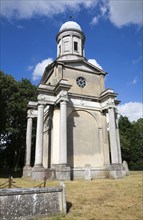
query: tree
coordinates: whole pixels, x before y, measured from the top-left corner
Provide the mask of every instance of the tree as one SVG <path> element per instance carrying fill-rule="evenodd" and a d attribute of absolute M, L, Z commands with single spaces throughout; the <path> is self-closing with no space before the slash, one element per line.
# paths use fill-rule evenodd
<path fill-rule="evenodd" d="M 127 161 L 131 170 L 142 170 L 143 168 L 143 155 L 142 146 L 143 138 L 142 134 L 143 128 L 143 120 L 142 118 L 135 122 L 130 122 L 127 117 L 125 117 L 121 116 L 119 120 L 120 138 L 122 155 L 122 159 Z"/>
<path fill-rule="evenodd" d="M 36 99 L 35 92 L 36 86 L 32 85 L 30 81 L 26 79 L 22 79 L 22 80 L 17 82 L 12 76 L 4 74 L 3 72 L 0 72 L 0 107 L 1 105 L 0 112 L 0 159 L 1 167 L 13 168 L 16 170 L 24 165 L 25 146 L 26 128 L 27 105 L 29 100 L 34 100 Z"/>
<path fill-rule="evenodd" d="M 131 156 L 130 165 L 132 169 L 137 170 L 143 170 L 143 118 L 138 119 L 135 123 L 134 121 L 132 124 L 131 141 Z"/>

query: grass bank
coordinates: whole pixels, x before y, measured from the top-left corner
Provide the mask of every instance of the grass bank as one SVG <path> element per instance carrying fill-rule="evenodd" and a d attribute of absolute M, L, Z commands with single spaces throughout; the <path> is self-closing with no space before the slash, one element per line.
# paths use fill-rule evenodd
<path fill-rule="evenodd" d="M 67 181 L 65 182 L 66 188 L 66 197 L 68 208 L 68 214 L 64 217 L 58 216 L 46 218 L 42 218 L 41 220 L 142 220 L 143 218 L 143 172 L 131 172 L 131 175 L 119 180 L 108 180 L 110 179 L 101 180 L 83 181 L 85 180 L 71 181 L 73 182 Z M 32 181 L 31 179 L 15 178 L 15 185 L 22 187 L 32 187 L 40 183 L 39 181 Z M 47 182 L 47 187 L 52 186 L 59 185 L 59 182 L 55 181 Z M 7 180 L 5 179 L 0 179 L 0 184 Z"/>

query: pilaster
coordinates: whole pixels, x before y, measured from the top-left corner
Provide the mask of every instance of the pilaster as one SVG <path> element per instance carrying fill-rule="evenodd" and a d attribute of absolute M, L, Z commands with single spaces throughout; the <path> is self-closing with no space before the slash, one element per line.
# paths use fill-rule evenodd
<path fill-rule="evenodd" d="M 98 128 L 99 142 L 100 148 L 101 162 L 103 165 L 104 163 L 104 155 L 103 142 L 103 133 L 102 128 Z"/>
<path fill-rule="evenodd" d="M 56 164 L 59 164 L 60 163 L 59 159 L 60 155 L 59 157 L 60 142 L 59 144 L 60 136 L 60 109 L 56 108 L 53 111 L 53 117 L 52 122 L 53 126 L 52 131 L 52 143 L 51 147 L 52 145 L 51 150 L 51 162 L 52 166 Z"/>

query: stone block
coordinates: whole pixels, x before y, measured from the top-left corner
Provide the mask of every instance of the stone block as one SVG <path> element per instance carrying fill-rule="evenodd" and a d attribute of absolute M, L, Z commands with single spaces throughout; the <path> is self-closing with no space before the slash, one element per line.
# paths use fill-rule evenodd
<path fill-rule="evenodd" d="M 55 178 L 58 180 L 70 180 L 70 174 L 71 170 L 70 167 L 69 167 L 65 165 L 53 165 L 53 169 L 55 170 Z"/>
<path fill-rule="evenodd" d="M 58 187 L 44 188 L 32 188 L 28 189 L 24 188 L 18 189 L 6 189 L 0 190 L 0 219 L 3 220 L 13 220 L 18 219 L 16 220 L 33 219 L 37 219 L 41 217 L 58 214 L 65 214 L 66 212 L 65 187 L 64 189 L 63 183 L 62 185 Z"/>

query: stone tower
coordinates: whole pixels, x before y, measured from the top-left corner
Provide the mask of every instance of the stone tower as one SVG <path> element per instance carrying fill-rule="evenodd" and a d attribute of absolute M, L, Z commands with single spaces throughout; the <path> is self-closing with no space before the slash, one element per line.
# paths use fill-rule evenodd
<path fill-rule="evenodd" d="M 49 178 L 64 179 L 70 179 L 83 178 L 87 179 L 96 178 L 105 178 L 109 177 L 116 178 L 121 178 L 123 173 L 120 144 L 116 106 L 120 102 L 116 99 L 117 95 L 112 89 L 105 89 L 104 80 L 106 72 L 87 62 L 84 53 L 84 48 L 85 36 L 81 28 L 76 22 L 68 21 L 62 25 L 56 38 L 57 42 L 57 59 L 45 68 L 41 81 L 37 89 L 37 102 L 29 102 L 28 106 L 26 146 L 26 163 L 23 172 L 23 176 L 32 176 L 33 179 L 42 179 L 45 175 Z M 31 167 L 31 149 L 32 121 L 33 116 L 37 118 L 36 146 L 35 147 L 35 162 L 33 167 Z"/>

